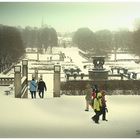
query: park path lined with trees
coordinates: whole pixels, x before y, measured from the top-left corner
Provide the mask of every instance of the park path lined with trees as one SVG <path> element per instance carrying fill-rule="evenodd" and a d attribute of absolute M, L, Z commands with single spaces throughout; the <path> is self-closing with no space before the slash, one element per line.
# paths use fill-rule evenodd
<path fill-rule="evenodd" d="M 138 56 L 140 56 L 140 45 L 139 47 L 140 41 L 139 43 L 140 30 L 139 28 L 133 32 L 126 29 L 122 29 L 118 31 L 112 31 L 112 32 L 108 30 L 102 30 L 94 32 L 88 28 L 79 28 L 75 33 L 73 37 L 73 43 L 81 49 L 81 50 L 86 51 L 90 54 L 93 55 L 103 55 L 107 56 L 112 52 L 117 53 L 115 52 L 122 51 L 132 53 Z"/>
<path fill-rule="evenodd" d="M 115 53 L 119 51 L 122 51 L 135 54 L 135 55 L 140 56 L 140 38 L 139 40 L 140 34 L 140 26 L 138 21 L 136 25 L 136 29 L 134 31 L 130 31 L 127 29 L 121 29 L 117 31 L 101 30 L 95 32 L 91 30 L 87 27 L 85 28 L 81 28 L 77 29 L 77 31 L 67 34 L 63 34 L 59 33 L 52 27 L 45 26 L 39 27 L 41 28 L 26 26 L 28 27 L 23 28 L 19 26 L 17 27 L 12 27 L 4 25 L 0 25 L 0 70 L 1 72 L 8 67 L 17 61 L 20 57 L 24 56 L 25 52 L 24 50 L 29 47 L 32 48 L 37 48 L 39 49 L 44 48 L 47 50 L 48 46 L 52 48 L 54 46 L 60 47 L 64 44 L 59 44 L 59 42 L 58 38 L 61 37 L 65 38 L 66 37 L 71 37 L 72 39 L 71 45 L 74 46 L 78 46 L 79 48 L 80 49 L 89 53 L 89 56 L 98 55 L 103 55 L 108 56 L 111 52 Z"/>

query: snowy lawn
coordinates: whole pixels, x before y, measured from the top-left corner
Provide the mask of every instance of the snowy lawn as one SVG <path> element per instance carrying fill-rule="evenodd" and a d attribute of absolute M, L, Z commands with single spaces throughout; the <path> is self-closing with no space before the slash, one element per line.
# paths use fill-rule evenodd
<path fill-rule="evenodd" d="M 8 96 L 3 94 L 5 87 L 1 87 L 0 102 L 0 137 L 24 137 L 33 138 L 37 137 L 56 138 L 90 138 L 97 137 L 104 138 L 108 137 L 113 138 L 130 138 L 134 137 L 135 138 L 140 137 L 138 133 L 140 130 L 140 115 L 139 110 L 140 104 L 140 96 L 127 96 L 121 95 L 107 96 L 107 103 L 109 112 L 107 114 L 107 119 L 110 121 L 106 122 L 102 121 L 100 116 L 100 124 L 95 124 L 90 118 L 95 114 L 91 108 L 89 112 L 84 112 L 85 106 L 85 96 L 66 96 L 64 95 L 59 98 L 52 98 L 46 97 L 48 98 L 40 99 L 37 95 L 37 99 L 31 99 L 29 94 L 29 99 L 22 99 L 14 98 L 12 94 Z"/>

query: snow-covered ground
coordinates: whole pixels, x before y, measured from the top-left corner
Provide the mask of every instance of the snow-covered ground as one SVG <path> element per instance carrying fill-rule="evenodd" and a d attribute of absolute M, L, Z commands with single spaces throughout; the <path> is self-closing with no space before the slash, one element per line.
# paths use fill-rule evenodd
<path fill-rule="evenodd" d="M 140 96 L 125 95 L 117 95 L 107 96 L 107 103 L 109 112 L 107 114 L 107 119 L 110 121 L 105 122 L 100 119 L 100 124 L 95 124 L 90 118 L 95 114 L 91 108 L 89 112 L 84 112 L 85 106 L 85 96 L 68 96 L 64 95 L 59 98 L 53 98 L 53 71 L 41 71 L 39 72 L 46 72 L 43 74 L 43 78 L 46 83 L 48 90 L 45 94 L 45 99 L 40 99 L 37 95 L 37 99 L 31 99 L 30 94 L 28 99 L 24 99 L 14 98 L 14 93 L 7 96 L 3 93 L 7 87 L 1 86 L 0 89 L 0 137 L 33 137 L 60 138 L 58 137 L 67 138 L 104 138 L 139 138 L 140 136 L 140 115 L 139 111 L 140 103 Z M 70 48 L 54 48 L 53 52 L 57 52 L 61 51 L 66 54 L 65 62 L 58 62 L 61 64 L 70 64 L 70 58 L 72 58 L 73 64 L 78 66 L 85 74 L 88 70 L 82 67 L 86 64 L 81 62 L 87 61 L 78 54 L 78 48 Z M 120 66 L 129 67 L 130 70 L 140 72 L 140 65 L 133 62 L 115 62 L 117 63 L 109 62 L 105 63 L 105 67 L 108 68 L 113 65 Z M 29 61 L 29 81 L 31 78 L 31 76 L 34 70 L 30 69 L 32 67 L 37 66 L 35 61 Z M 40 60 L 45 60 L 50 58 L 50 54 L 40 54 Z M 36 60 L 37 59 L 37 55 L 30 54 L 25 57 Z M 5 76 L 13 76 L 13 69 Z M 53 60 L 58 59 L 58 55 L 54 55 Z M 57 63 L 57 61 L 54 62 Z"/>
<path fill-rule="evenodd" d="M 12 95 L 7 96 L 1 93 L 0 96 L 0 137 L 28 137 L 28 138 L 32 137 L 37 138 L 41 137 L 52 138 L 93 138 L 95 137 L 106 138 L 135 138 L 140 137 L 139 130 L 140 132 L 140 115 L 139 110 L 140 102 L 140 96 L 125 96 L 121 95 L 107 96 L 106 99 L 107 99 L 108 111 L 107 116 L 108 122 L 102 121 L 100 116 L 100 124 L 96 124 L 90 119 L 94 114 L 93 109 L 92 111 L 91 107 L 89 112 L 84 112 L 85 106 L 85 96 L 68 96 L 64 95 L 59 98 L 50 98 L 40 99 L 38 96 L 37 99 L 20 99 L 16 98 Z M 1 87 L 1 92 L 3 89 Z"/>

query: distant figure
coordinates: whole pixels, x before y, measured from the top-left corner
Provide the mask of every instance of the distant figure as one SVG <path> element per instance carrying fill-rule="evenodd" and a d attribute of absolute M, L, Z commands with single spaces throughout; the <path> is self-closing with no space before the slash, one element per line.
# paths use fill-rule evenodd
<path fill-rule="evenodd" d="M 89 111 L 89 104 L 91 107 L 92 95 L 92 89 L 89 83 L 88 85 L 87 83 L 85 91 L 86 97 L 85 95 L 86 103 L 86 107 L 85 111 Z"/>
<path fill-rule="evenodd" d="M 35 98 L 36 98 L 36 96 L 37 84 L 34 78 L 35 77 L 33 77 L 30 83 L 30 91 L 32 99 Z"/>
<path fill-rule="evenodd" d="M 39 96 L 40 98 L 44 98 L 44 90 L 47 91 L 47 88 L 45 83 L 42 79 L 42 77 L 41 77 L 38 83 L 38 88 Z"/>
<path fill-rule="evenodd" d="M 98 93 L 99 92 L 98 85 L 94 85 L 93 87 L 93 91 L 96 93 Z"/>
<path fill-rule="evenodd" d="M 50 56 L 50 61 L 52 61 L 52 56 Z"/>

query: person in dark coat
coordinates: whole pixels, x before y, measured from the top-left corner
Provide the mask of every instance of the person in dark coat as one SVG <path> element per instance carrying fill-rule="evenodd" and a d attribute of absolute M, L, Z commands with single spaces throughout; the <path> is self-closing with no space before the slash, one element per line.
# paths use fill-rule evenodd
<path fill-rule="evenodd" d="M 39 96 L 40 98 L 44 98 L 44 90 L 47 91 L 47 88 L 45 83 L 42 79 L 41 77 L 40 80 L 38 83 L 38 88 Z"/>

